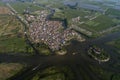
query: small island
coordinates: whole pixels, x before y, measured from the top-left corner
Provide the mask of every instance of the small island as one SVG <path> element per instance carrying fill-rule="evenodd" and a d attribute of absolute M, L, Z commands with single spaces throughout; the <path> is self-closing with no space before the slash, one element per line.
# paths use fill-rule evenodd
<path fill-rule="evenodd" d="M 103 50 L 105 49 L 102 49 L 95 45 L 94 45 L 90 47 L 88 51 L 88 53 L 91 57 L 100 62 L 106 62 L 110 60 L 110 56 L 107 54 L 108 53 Z"/>

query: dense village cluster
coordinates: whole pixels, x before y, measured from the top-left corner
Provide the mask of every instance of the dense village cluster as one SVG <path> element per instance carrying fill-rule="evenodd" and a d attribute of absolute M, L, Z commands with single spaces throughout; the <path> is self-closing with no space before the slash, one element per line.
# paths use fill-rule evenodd
<path fill-rule="evenodd" d="M 29 35 L 32 41 L 36 43 L 42 42 L 49 46 L 50 49 L 55 50 L 59 50 L 62 46 L 66 44 L 66 42 L 76 36 L 77 36 L 77 33 L 75 31 L 68 29 L 64 29 L 62 25 L 62 22 L 58 21 L 54 21 L 46 20 L 47 15 L 48 15 L 47 11 L 41 11 L 39 17 L 30 16 L 28 17 L 28 21 L 33 20 L 34 20 L 30 25 L 29 30 Z M 35 20 L 34 19 L 35 17 Z M 81 39 L 81 36 L 80 37 Z"/>

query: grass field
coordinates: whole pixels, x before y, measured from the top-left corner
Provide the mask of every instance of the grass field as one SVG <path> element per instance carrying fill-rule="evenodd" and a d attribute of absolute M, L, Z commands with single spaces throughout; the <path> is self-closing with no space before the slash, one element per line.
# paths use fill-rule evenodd
<path fill-rule="evenodd" d="M 0 36 L 9 35 L 11 35 L 15 34 L 15 36 L 17 32 L 18 34 L 18 32 L 21 33 L 23 32 L 24 27 L 18 19 L 17 20 L 15 16 L 5 15 L 0 15 Z"/>
<path fill-rule="evenodd" d="M 14 75 L 22 69 L 23 69 L 24 65 L 23 64 L 15 63 L 0 63 L 0 80 L 5 80 L 9 78 Z"/>
<path fill-rule="evenodd" d="M 22 14 L 24 11 L 24 9 L 25 11 L 28 7 L 30 11 L 31 12 L 43 9 L 42 7 L 34 5 L 34 4 L 28 2 L 24 3 L 20 2 L 15 2 L 17 3 L 10 3 L 10 4 L 18 13 Z"/>
<path fill-rule="evenodd" d="M 67 19 L 71 19 L 79 16 L 85 16 L 83 15 L 87 14 L 82 11 L 73 9 L 68 8 L 70 9 L 67 9 L 63 12 L 65 12 L 65 17 L 66 15 Z"/>
<path fill-rule="evenodd" d="M 1 0 L 0 2 L 0 6 L 5 6 L 5 5 Z"/>
<path fill-rule="evenodd" d="M 15 16 L 5 15 L 0 15 L 0 53 L 18 53 L 23 52 L 23 53 L 27 52 L 26 49 L 27 45 L 28 46 L 25 41 L 24 36 L 24 26 L 18 19 L 17 20 Z"/>
<path fill-rule="evenodd" d="M 116 25 L 117 24 L 113 22 L 112 19 L 113 18 L 110 18 L 104 15 L 102 15 L 92 20 L 86 22 L 85 25 L 89 28 L 96 31 L 101 31 L 107 29 Z"/>
<path fill-rule="evenodd" d="M 111 9 L 108 9 L 106 13 L 107 15 L 120 16 L 120 10 L 113 9 L 109 8 Z"/>
<path fill-rule="evenodd" d="M 76 9 L 66 8 L 68 9 L 64 9 L 65 15 L 68 19 L 74 18 L 80 16 L 81 18 L 80 19 L 81 21 L 85 21 L 89 19 L 85 18 L 85 16 L 94 16 L 95 14 L 95 12 L 93 12 L 83 9 Z"/>
<path fill-rule="evenodd" d="M 96 15 L 98 13 L 93 12 L 83 9 L 72 9 L 68 7 L 64 7 L 63 9 L 59 10 L 60 9 L 56 10 L 56 11 L 53 17 L 56 18 L 63 18 L 61 19 L 66 18 L 67 18 L 69 24 L 73 23 L 72 22 L 72 18 L 75 18 L 79 16 L 80 18 L 80 22 L 84 21 L 88 21 L 90 17 L 92 17 Z M 77 22 L 76 24 L 78 24 Z M 89 18 L 86 18 L 87 17 Z"/>
<path fill-rule="evenodd" d="M 19 52 L 23 53 L 21 52 L 26 52 L 26 48 L 27 44 L 25 42 L 24 38 L 20 38 L 16 37 L 5 36 L 4 38 L 2 37 L 1 36 L 0 43 L 0 53 L 21 53 Z"/>

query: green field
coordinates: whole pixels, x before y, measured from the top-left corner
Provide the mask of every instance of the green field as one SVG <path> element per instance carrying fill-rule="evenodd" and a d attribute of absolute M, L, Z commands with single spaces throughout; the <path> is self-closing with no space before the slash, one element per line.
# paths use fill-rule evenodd
<path fill-rule="evenodd" d="M 27 44 L 26 45 L 25 41 L 23 38 L 13 37 L 5 36 L 4 38 L 2 37 L 1 36 L 0 43 L 0 53 L 6 53 L 11 52 L 15 53 L 20 52 L 25 52 L 26 50 L 25 51 Z"/>
<path fill-rule="evenodd" d="M 99 14 L 94 12 L 93 12 L 83 9 L 72 9 L 68 7 L 65 7 L 61 9 L 57 9 L 53 17 L 56 18 L 63 18 L 61 19 L 66 18 L 67 19 L 69 24 L 73 23 L 72 20 L 72 18 L 75 18 L 79 16 L 80 18 L 80 22 L 84 21 L 88 21 L 89 19 L 89 17 L 91 17 Z M 88 18 L 85 17 L 87 16 Z M 75 23 L 78 24 L 80 23 Z"/>
<path fill-rule="evenodd" d="M 89 19 L 84 17 L 87 16 L 93 16 L 97 13 L 93 12 L 89 11 L 90 10 L 80 9 L 76 9 L 66 8 L 68 9 L 64 9 L 65 15 L 65 16 L 68 20 L 76 17 L 80 16 L 80 21 L 85 21 Z"/>
<path fill-rule="evenodd" d="M 116 23 L 112 21 L 112 18 L 110 18 L 104 15 L 102 15 L 92 20 L 87 21 L 85 24 L 86 27 L 95 31 L 101 31 L 107 29 L 116 25 Z"/>
<path fill-rule="evenodd" d="M 2 14 L 4 15 L 0 15 L 0 36 L 9 35 L 15 34 L 18 33 L 22 33 L 24 29 L 24 27 L 22 23 L 17 19 L 16 20 L 15 16 L 6 15 Z"/>
<path fill-rule="evenodd" d="M 89 14 L 85 12 L 82 11 L 84 10 L 79 10 L 73 9 L 67 8 L 69 9 L 65 9 L 64 11 L 67 18 L 70 19 L 80 16 L 84 16 Z"/>
<path fill-rule="evenodd" d="M 21 2 L 18 2 L 14 3 L 10 3 L 10 4 L 18 13 L 22 14 L 24 11 L 24 9 L 25 11 L 28 7 L 31 13 L 32 12 L 43 9 L 42 7 L 34 5 L 34 4 L 27 2 L 23 3 Z"/>
<path fill-rule="evenodd" d="M 0 6 L 5 6 L 5 4 L 4 3 L 0 1 Z"/>
<path fill-rule="evenodd" d="M 28 46 L 25 41 L 24 36 L 24 26 L 18 19 L 17 20 L 15 16 L 5 15 L 0 15 L 0 53 L 17 53 L 24 52 L 22 53 L 29 52 L 26 50 L 26 46 L 27 48 Z"/>
<path fill-rule="evenodd" d="M 111 9 L 111 8 L 107 10 L 106 14 L 109 15 L 118 16 L 119 18 L 120 14 L 120 11 L 115 9 Z"/>

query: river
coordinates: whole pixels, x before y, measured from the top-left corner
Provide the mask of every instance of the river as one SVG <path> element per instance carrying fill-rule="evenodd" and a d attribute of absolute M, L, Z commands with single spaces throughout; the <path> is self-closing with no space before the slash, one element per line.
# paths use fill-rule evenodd
<path fill-rule="evenodd" d="M 67 45 L 68 49 L 68 54 L 64 56 L 52 55 L 54 56 L 40 56 L 36 55 L 32 56 L 28 56 L 18 55 L 0 54 L 0 62 L 15 63 L 24 63 L 30 65 L 32 65 L 32 67 L 27 69 L 27 70 L 20 74 L 18 74 L 15 76 L 9 79 L 12 80 L 24 80 L 26 77 L 31 76 L 31 77 L 34 76 L 35 73 L 39 71 L 44 69 L 49 66 L 53 66 L 54 64 L 54 66 L 58 65 L 63 66 L 67 65 L 71 67 L 71 69 L 76 70 L 74 71 L 78 71 L 76 67 L 80 68 L 77 66 L 79 65 L 81 69 L 81 65 L 82 67 L 82 69 L 89 73 L 85 73 L 88 74 L 93 77 L 91 78 L 94 80 L 99 80 L 98 75 L 97 76 L 93 76 L 94 73 L 93 73 L 89 70 L 87 66 L 91 64 L 93 65 L 97 65 L 102 67 L 109 71 L 111 71 L 115 73 L 119 73 L 118 68 L 113 68 L 113 66 L 108 66 L 111 64 L 115 64 L 117 60 L 116 61 L 117 57 L 117 54 L 115 54 L 112 47 L 108 47 L 110 48 L 108 49 L 106 44 L 103 44 L 107 42 L 107 41 L 111 41 L 115 39 L 120 38 L 120 32 L 115 32 L 117 33 L 114 33 L 107 35 L 103 37 L 98 38 L 91 40 L 87 40 L 86 42 L 80 43 L 82 42 L 72 41 L 72 42 L 68 47 Z M 98 62 L 90 58 L 87 54 L 87 50 L 86 50 L 89 46 L 90 45 L 94 43 L 94 42 L 99 46 L 103 47 L 107 52 L 109 52 L 112 58 L 109 62 L 105 63 L 98 64 Z M 75 72 L 76 76 L 76 80 L 81 80 L 79 76 L 80 74 L 79 73 L 81 72 Z M 76 52 L 77 53 L 76 55 L 72 55 L 72 52 Z M 37 67 L 34 71 L 33 68 L 34 68 Z M 41 65 L 38 67 L 36 66 Z"/>

